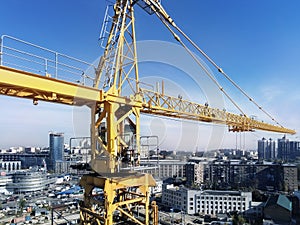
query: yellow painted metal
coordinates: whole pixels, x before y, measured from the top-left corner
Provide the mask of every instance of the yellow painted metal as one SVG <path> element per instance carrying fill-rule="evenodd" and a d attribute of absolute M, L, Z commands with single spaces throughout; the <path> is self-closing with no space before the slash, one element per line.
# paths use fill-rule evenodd
<path fill-rule="evenodd" d="M 83 86 L 27 72 L 22 71 L 7 67 L 0 66 L 0 94 L 12 96 L 40 100 L 73 105 L 88 105 L 93 104 L 99 108 L 104 108 L 103 115 L 95 124 L 98 129 L 102 120 L 105 119 L 107 111 L 111 114 L 117 109 L 112 110 L 111 105 L 114 104 L 118 108 L 125 105 L 131 107 L 131 110 L 137 118 L 137 129 L 139 129 L 140 111 L 143 113 L 160 115 L 169 117 L 206 122 L 210 122 L 218 124 L 224 124 L 228 125 L 230 131 L 244 131 L 261 130 L 291 134 L 295 134 L 294 130 L 266 123 L 218 109 L 209 107 L 203 105 L 149 90 L 141 89 L 138 95 L 128 97 L 109 94 L 97 89 Z M 110 118 L 110 124 L 121 124 L 114 120 L 112 115 Z M 112 151 L 113 147 L 109 147 L 111 154 L 117 156 L 117 153 Z M 107 127 L 114 132 L 118 128 Z M 117 134 L 113 134 L 111 139 L 116 138 Z M 113 145 L 112 141 L 109 142 L 110 146 Z"/>
<path fill-rule="evenodd" d="M 113 20 L 104 54 L 101 58 L 98 67 L 94 83 L 94 87 L 99 89 L 100 79 L 104 80 L 104 92 L 103 97 L 100 102 L 95 103 L 91 108 L 91 142 L 92 154 L 91 165 L 94 171 L 103 176 L 92 175 L 86 175 L 81 180 L 81 184 L 85 189 L 84 201 L 81 207 L 81 222 L 86 225 L 94 223 L 109 225 L 115 224 L 114 218 L 117 212 L 124 223 L 128 220 L 136 224 L 145 225 L 149 225 L 151 219 L 156 224 L 158 214 L 154 210 L 150 213 L 151 206 L 149 198 L 150 194 L 149 191 L 151 186 L 155 186 L 155 182 L 151 175 L 135 173 L 136 174 L 120 173 L 119 169 L 123 166 L 119 159 L 127 158 L 126 166 L 134 167 L 139 165 L 140 113 L 142 106 L 142 100 L 139 93 L 138 70 L 134 22 L 134 14 L 132 6 L 133 0 L 117 0 L 114 6 L 115 15 L 113 16 Z M 104 202 L 100 202 L 96 200 L 91 196 L 91 192 L 94 187 L 101 187 L 104 191 Z M 142 205 L 144 212 L 144 220 L 135 216 L 135 212 Z M 134 131 L 132 133 L 127 134 L 125 128 L 126 125 L 131 127 Z M 129 87 L 129 93 L 124 94 L 125 86 Z"/>
<path fill-rule="evenodd" d="M 103 174 L 100 176 L 96 174 L 84 175 L 81 179 L 80 184 L 85 188 L 84 201 L 81 207 L 81 216 L 83 224 L 93 224 L 93 222 L 109 225 L 116 223 L 116 217 L 123 218 L 123 220 L 128 220 L 142 225 L 145 224 L 149 224 L 149 221 L 151 213 L 151 209 L 149 206 L 149 196 L 150 198 L 149 187 L 155 187 L 155 181 L 150 174 L 130 173 L 112 173 L 107 174 Z M 103 199 L 96 198 L 92 193 L 94 188 L 102 188 L 104 193 Z M 145 218 L 143 219 L 135 217 L 139 207 L 143 207 Z M 152 208 L 156 208 L 153 205 Z"/>
<path fill-rule="evenodd" d="M 92 168 L 99 173 L 108 171 L 112 172 L 116 172 L 121 164 L 116 160 L 122 156 L 132 154 L 127 163 L 131 166 L 135 166 L 139 164 L 139 160 L 134 159 L 134 154 L 137 158 L 139 154 L 139 140 L 140 136 L 139 131 L 141 102 L 138 94 L 139 88 L 137 55 L 135 35 L 133 0 L 117 0 L 114 6 L 114 14 L 113 19 L 104 53 L 99 63 L 94 83 L 94 88 L 100 88 L 100 80 L 104 81 L 103 89 L 105 92 L 103 99 L 100 104 L 95 105 L 93 122 L 91 130 L 93 131 L 92 140 L 92 149 L 93 153 L 92 162 Z M 130 137 L 136 143 L 133 149 L 128 149 L 129 144 L 125 140 L 124 136 L 128 135 L 125 131 L 125 126 L 130 124 L 133 119 L 135 127 L 134 137 Z M 100 129 L 104 130 L 101 135 L 97 134 Z M 126 86 L 128 90 L 124 93 Z"/>
<path fill-rule="evenodd" d="M 143 106 L 141 112 L 143 113 L 152 114 L 183 119 L 222 124 L 228 125 L 230 131 L 244 132 L 245 131 L 262 130 L 282 133 L 293 134 L 297 133 L 294 130 L 283 127 L 270 124 L 258 121 L 251 118 L 231 113 L 215 108 L 213 108 L 203 105 L 184 100 L 183 99 L 170 96 L 149 90 L 141 89 L 140 93 L 143 99 Z"/>
<path fill-rule="evenodd" d="M 85 87 L 66 82 L 5 67 L 0 67 L 0 93 L 5 95 L 35 99 L 65 104 L 76 105 L 86 104 L 90 106 L 92 118 L 91 123 L 92 149 L 92 168 L 97 172 L 101 174 L 106 173 L 112 173 L 111 178 L 105 176 L 100 178 L 96 176 L 88 175 L 82 179 L 81 183 L 85 188 L 86 196 L 80 212 L 80 217 L 83 224 L 103 224 L 110 225 L 114 224 L 113 216 L 115 212 L 121 213 L 121 218 L 126 218 L 138 224 L 150 225 L 150 220 L 157 225 L 157 208 L 153 206 L 152 218 L 148 216 L 150 213 L 149 186 L 153 186 L 153 178 L 149 175 L 143 174 L 119 178 L 120 174 L 113 174 L 118 167 L 117 158 L 126 145 L 120 134 L 120 127 L 127 117 L 131 114 L 135 115 L 136 121 L 136 134 L 138 138 L 140 131 L 140 112 L 197 121 L 209 122 L 228 125 L 230 131 L 251 131 L 255 129 L 294 134 L 295 131 L 285 128 L 261 122 L 242 116 L 230 113 L 156 92 L 140 89 L 138 93 L 129 97 L 121 96 L 100 90 Z M 104 205 L 97 201 L 93 200 L 90 194 L 94 187 L 99 187 L 104 188 L 106 198 Z M 134 214 L 136 208 L 143 204 L 146 216 L 144 221 L 138 221 Z M 99 135 L 99 128 L 103 120 L 107 122 L 106 129 L 107 137 L 105 142 Z M 138 187 L 141 194 L 132 194 L 132 188 Z M 120 194 L 135 197 L 126 200 Z M 113 202 L 116 197 L 120 199 L 118 202 Z M 139 146 L 139 138 L 135 140 Z M 96 204 L 99 208 L 94 208 Z"/>
<path fill-rule="evenodd" d="M 97 102 L 102 100 L 103 96 L 103 91 L 96 89 L 87 87 L 72 83 L 59 80 L 52 78 L 18 70 L 8 67 L 0 66 L 0 94 L 11 96 L 40 100 L 59 103 L 73 105 L 80 105 L 89 104 L 92 102 Z"/>
<path fill-rule="evenodd" d="M 136 49 L 133 4 L 133 0 L 116 0 L 114 7 L 115 13 L 106 48 L 98 66 L 93 88 L 85 87 L 80 85 L 0 66 L 0 94 L 12 96 L 72 105 L 88 105 L 91 109 L 91 138 L 92 158 L 91 165 L 96 174 L 84 175 L 80 182 L 85 189 L 84 199 L 80 212 L 81 223 L 86 225 L 97 224 L 111 225 L 115 223 L 114 218 L 117 213 L 120 218 L 131 221 L 137 224 L 158 224 L 158 210 L 155 203 L 150 204 L 149 197 L 149 187 L 155 186 L 155 182 L 151 175 L 134 173 L 120 173 L 119 170 L 122 165 L 119 160 L 123 157 L 124 153 L 133 153 L 126 164 L 132 167 L 139 165 L 140 114 L 145 113 L 198 121 L 227 125 L 230 131 L 243 131 L 262 130 L 294 134 L 294 130 L 265 123 L 251 119 L 247 117 L 234 114 L 160 93 L 148 90 L 140 89 Z M 94 197 L 92 190 L 97 187 L 102 188 L 104 192 L 104 200 L 102 201 Z M 125 139 L 125 125 L 133 127 L 134 135 L 130 136 L 134 144 Z M 135 211 L 140 205 L 144 208 L 145 216 L 143 220 L 135 216 Z M 100 88 L 100 79 L 104 80 L 105 86 Z M 124 91 L 125 87 L 129 88 L 129 93 Z"/>

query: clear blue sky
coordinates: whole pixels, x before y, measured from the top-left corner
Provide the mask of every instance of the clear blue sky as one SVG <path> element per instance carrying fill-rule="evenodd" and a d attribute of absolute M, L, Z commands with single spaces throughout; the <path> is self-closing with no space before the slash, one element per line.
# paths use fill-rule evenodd
<path fill-rule="evenodd" d="M 179 26 L 224 69 L 227 74 L 252 96 L 280 122 L 287 127 L 300 130 L 299 112 L 300 108 L 299 70 L 300 48 L 300 2 L 296 0 L 286 2 L 277 0 L 253 1 L 190 0 L 184 1 L 164 0 L 163 5 Z M 102 50 L 99 46 L 98 39 L 107 1 L 101 0 L 77 1 L 65 0 L 40 1 L 36 0 L 6 0 L 1 3 L 0 26 L 0 34 L 6 34 L 91 62 L 102 54 Z M 1 109 L 0 114 L 0 148 L 23 145 L 42 146 L 48 146 L 48 131 L 66 132 L 66 139 L 78 135 L 86 135 L 73 127 L 74 119 L 80 115 L 81 110 L 47 103 L 41 103 L 37 106 L 33 106 L 31 101 L 0 96 Z M 150 16 L 140 9 L 136 9 L 136 27 L 138 40 L 161 40 L 174 42 L 172 37 L 155 16 Z M 260 132 L 247 136 L 249 146 L 256 147 L 256 140 L 263 136 L 277 138 L 282 135 Z M 228 84 L 224 84 L 233 94 L 238 96 Z M 223 147 L 229 147 L 235 145 L 225 141 Z M 170 141 L 166 140 L 163 146 L 167 148 Z M 157 121 L 153 120 L 150 126 L 154 126 Z M 182 149 L 191 147 L 183 144 Z M 230 135 L 230 140 L 234 140 L 234 136 Z M 298 139 L 296 135 L 290 139 Z M 190 142 L 187 138 L 184 143 Z M 238 100 L 243 104 L 244 100 Z"/>

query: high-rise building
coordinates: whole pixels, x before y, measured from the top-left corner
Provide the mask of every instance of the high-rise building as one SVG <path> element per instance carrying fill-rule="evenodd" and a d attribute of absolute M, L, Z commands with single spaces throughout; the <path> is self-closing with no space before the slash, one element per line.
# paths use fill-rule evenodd
<path fill-rule="evenodd" d="M 55 171 L 57 162 L 62 162 L 63 160 L 64 142 L 64 134 L 62 133 L 50 133 L 49 136 L 49 147 L 50 155 L 48 165 L 48 169 L 54 171 Z"/>
<path fill-rule="evenodd" d="M 283 160 L 286 161 L 290 159 L 290 149 L 289 138 L 288 140 L 284 134 L 283 138 L 279 139 L 278 140 L 278 158 Z"/>
<path fill-rule="evenodd" d="M 268 148 L 270 159 L 273 160 L 277 158 L 277 154 L 276 143 L 274 139 L 273 141 L 270 137 L 269 141 L 269 145 Z"/>
<path fill-rule="evenodd" d="M 284 191 L 297 191 L 298 189 L 297 171 L 297 169 L 296 165 L 292 164 L 284 164 L 282 165 L 283 173 L 283 179 Z"/>
<path fill-rule="evenodd" d="M 261 160 L 266 159 L 267 147 L 268 146 L 267 141 L 268 143 L 267 139 L 263 138 L 261 139 L 263 140 L 258 140 L 258 159 Z"/>
<path fill-rule="evenodd" d="M 186 181 L 187 185 L 190 186 L 196 185 L 197 186 L 202 185 L 200 184 L 204 183 L 204 177 L 205 167 L 206 167 L 208 163 L 207 162 L 203 163 L 204 162 L 200 163 L 190 162 L 185 165 Z"/>
<path fill-rule="evenodd" d="M 298 141 L 291 141 L 289 142 L 290 148 L 290 159 L 297 159 L 295 158 L 300 156 L 300 142 Z"/>
<path fill-rule="evenodd" d="M 261 160 L 269 160 L 276 159 L 277 157 L 277 155 L 275 141 L 274 142 L 271 138 L 268 140 L 264 138 L 261 139 L 263 140 L 259 140 L 258 143 L 258 159 Z"/>

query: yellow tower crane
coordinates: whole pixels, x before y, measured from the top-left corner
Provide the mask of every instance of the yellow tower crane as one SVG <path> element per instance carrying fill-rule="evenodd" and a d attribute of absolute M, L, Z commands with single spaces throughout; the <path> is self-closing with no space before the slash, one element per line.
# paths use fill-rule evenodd
<path fill-rule="evenodd" d="M 0 94 L 31 99 L 35 102 L 39 100 L 72 105 L 88 105 L 91 110 L 91 147 L 92 151 L 91 164 L 94 173 L 82 177 L 80 183 L 85 188 L 84 200 L 80 206 L 80 214 L 81 224 L 91 225 L 96 224 L 113 225 L 116 217 L 125 224 L 139 224 L 143 225 L 158 224 L 158 210 L 155 202 L 151 203 L 149 188 L 156 185 L 152 175 L 135 172 L 134 168 L 139 166 L 140 158 L 140 114 L 144 113 L 197 121 L 227 125 L 230 131 L 243 131 L 261 130 L 284 133 L 294 134 L 295 131 L 278 125 L 274 125 L 258 121 L 248 117 L 243 113 L 239 115 L 167 95 L 162 93 L 140 88 L 136 44 L 134 8 L 137 4 L 151 14 L 156 14 L 173 35 L 178 42 L 191 53 L 173 29 L 180 33 L 187 40 L 209 61 L 256 105 L 261 109 L 259 105 L 244 92 L 193 42 L 179 29 L 171 18 L 166 12 L 158 0 L 116 0 L 114 7 L 114 12 L 104 53 L 99 62 L 93 82 L 93 88 L 52 78 L 50 74 L 44 76 L 7 67 L 0 65 Z M 95 188 L 102 188 L 104 192 L 104 198 L 100 199 L 92 193 Z M 134 135 L 128 136 L 125 131 L 125 125 L 129 125 L 133 130 Z M 144 217 L 138 217 L 136 213 L 141 207 Z M 220 91 L 227 95 L 223 88 L 219 87 Z M 104 86 L 100 88 L 101 80 L 104 81 Z M 191 55 L 197 63 L 197 58 Z M 124 91 L 125 87 L 131 91 Z M 129 171 L 123 170 L 130 167 Z"/>

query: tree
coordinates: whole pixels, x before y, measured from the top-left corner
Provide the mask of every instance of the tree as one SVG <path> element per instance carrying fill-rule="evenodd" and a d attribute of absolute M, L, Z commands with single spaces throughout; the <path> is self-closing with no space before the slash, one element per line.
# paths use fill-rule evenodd
<path fill-rule="evenodd" d="M 21 200 L 20 198 L 19 205 L 20 213 L 22 216 L 23 210 L 26 204 L 26 201 L 23 197 Z"/>
<path fill-rule="evenodd" d="M 232 218 L 233 220 L 232 219 L 233 225 L 244 225 L 246 221 L 241 215 L 234 214 Z"/>

